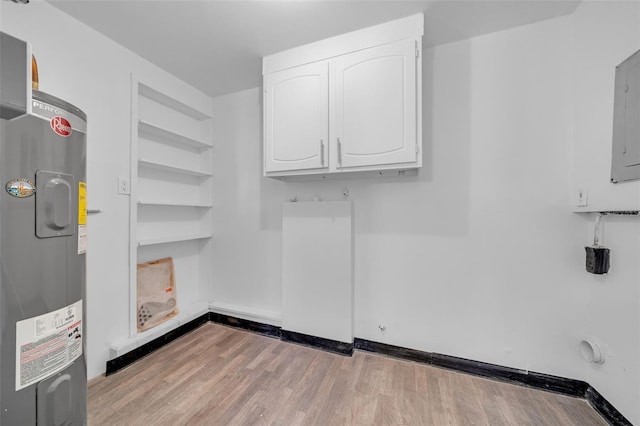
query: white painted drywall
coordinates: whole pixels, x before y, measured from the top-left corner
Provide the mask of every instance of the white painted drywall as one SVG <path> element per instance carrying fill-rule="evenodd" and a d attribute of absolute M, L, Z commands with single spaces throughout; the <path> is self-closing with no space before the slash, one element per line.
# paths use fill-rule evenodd
<path fill-rule="evenodd" d="M 616 65 L 640 49 L 640 1 L 623 2 L 583 2 L 571 17 L 573 32 L 572 110 L 573 118 L 573 161 L 572 202 L 579 186 L 588 189 L 589 208 L 600 207 L 607 209 L 631 206 L 640 208 L 640 180 L 613 184 L 609 183 L 613 112 L 613 91 Z M 607 276 L 594 276 L 583 271 L 579 281 L 588 295 L 587 318 L 581 330 L 585 337 L 594 337 L 606 351 L 604 364 L 588 364 L 585 380 L 606 398 L 634 424 L 640 424 L 640 217 L 620 217 L 608 216 L 603 219 L 601 243 L 611 249 L 611 267 Z M 592 244 L 595 214 L 576 214 L 584 229 L 583 241 L 586 246 Z"/>
<path fill-rule="evenodd" d="M 40 89 L 74 104 L 88 115 L 87 163 L 88 193 L 88 207 L 103 210 L 99 215 L 89 215 L 88 230 L 89 249 L 87 256 L 87 349 L 88 377 L 92 378 L 104 372 L 111 343 L 129 337 L 129 196 L 117 195 L 117 176 L 130 177 L 130 72 L 138 73 L 156 86 L 179 92 L 206 111 L 211 106 L 211 99 L 192 88 L 45 2 L 33 2 L 25 6 L 3 0 L 0 4 L 0 30 L 31 43 L 39 66 Z M 194 285 L 194 291 L 186 291 L 184 296 L 191 299 L 197 290 Z"/>
<path fill-rule="evenodd" d="M 353 240 L 352 207 L 350 201 L 318 201 L 286 202 L 282 205 L 283 224 L 282 239 L 282 329 L 341 342 L 352 343 L 354 338 L 353 331 Z"/>
<path fill-rule="evenodd" d="M 578 127 L 587 126 L 586 131 L 610 127 L 611 110 L 603 110 L 601 104 L 612 105 L 613 71 L 596 78 L 597 90 L 590 91 L 588 83 L 577 97 L 578 51 L 602 12 L 585 1 L 573 17 L 564 17 L 498 33 L 424 50 L 424 154 L 424 165 L 418 177 L 330 180 L 318 182 L 286 182 L 260 178 L 261 134 L 260 88 L 214 99 L 214 131 L 224 152 L 214 162 L 214 171 L 226 181 L 214 187 L 214 198 L 226 200 L 213 215 L 223 224 L 218 230 L 212 293 L 220 303 L 232 305 L 250 316 L 257 310 L 272 312 L 277 317 L 280 307 L 280 203 L 290 198 L 340 200 L 346 187 L 355 208 L 355 333 L 356 337 L 588 381 L 634 423 L 638 423 L 640 333 L 638 288 L 640 247 L 637 219 L 612 219 L 606 223 L 606 242 L 614 250 L 610 277 L 598 278 L 584 272 L 584 246 L 589 243 L 592 218 L 571 212 L 573 158 L 583 154 L 572 144 Z M 621 28 L 602 36 L 601 46 L 629 42 L 638 15 L 633 6 L 613 8 L 606 21 Z M 592 367 L 581 360 L 578 343 L 588 335 L 599 339 L 611 355 L 602 367 Z M 609 67 L 606 55 L 596 48 L 589 59 L 600 67 Z M 590 139 L 598 150 L 610 150 L 610 128 L 607 138 Z M 582 116 L 587 101 L 592 109 Z"/>
<path fill-rule="evenodd" d="M 281 204 L 285 201 L 282 182 L 262 178 L 262 113 L 260 89 L 253 89 L 214 99 L 213 106 L 215 148 L 213 158 L 213 254 L 212 258 L 213 278 L 210 286 L 204 284 L 201 289 L 203 297 L 211 303 L 215 310 L 227 312 L 274 325 L 280 325 L 281 295 L 281 221 Z"/>

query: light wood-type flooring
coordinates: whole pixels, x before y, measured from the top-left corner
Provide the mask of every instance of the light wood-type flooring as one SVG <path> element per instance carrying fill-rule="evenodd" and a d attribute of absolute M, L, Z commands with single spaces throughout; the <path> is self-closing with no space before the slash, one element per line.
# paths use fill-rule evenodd
<path fill-rule="evenodd" d="M 426 365 L 358 351 L 350 358 L 211 323 L 208 323 L 110 377 L 99 377 L 89 382 L 89 426 L 124 425 L 128 426 L 183 425 L 380 425 L 603 425 L 607 424 L 584 400 L 495 381 Z"/>

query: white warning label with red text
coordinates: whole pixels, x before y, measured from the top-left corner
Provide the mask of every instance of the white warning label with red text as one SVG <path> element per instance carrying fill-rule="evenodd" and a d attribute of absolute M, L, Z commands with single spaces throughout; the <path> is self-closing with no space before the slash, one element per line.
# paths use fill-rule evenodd
<path fill-rule="evenodd" d="M 82 311 L 82 300 L 64 308 L 35 317 L 16 322 L 16 391 L 38 382 L 64 369 L 76 359 L 82 355 L 83 346 Z"/>

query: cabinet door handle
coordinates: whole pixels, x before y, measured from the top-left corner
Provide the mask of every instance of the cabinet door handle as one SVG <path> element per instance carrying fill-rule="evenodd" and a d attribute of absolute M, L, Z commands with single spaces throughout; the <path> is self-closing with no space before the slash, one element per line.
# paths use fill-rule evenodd
<path fill-rule="evenodd" d="M 339 137 L 337 138 L 338 150 L 338 162 L 341 166 L 342 164 L 342 145 Z"/>
<path fill-rule="evenodd" d="M 325 164 L 324 144 L 324 143 L 322 139 L 320 141 L 320 152 L 321 166 L 324 166 Z"/>

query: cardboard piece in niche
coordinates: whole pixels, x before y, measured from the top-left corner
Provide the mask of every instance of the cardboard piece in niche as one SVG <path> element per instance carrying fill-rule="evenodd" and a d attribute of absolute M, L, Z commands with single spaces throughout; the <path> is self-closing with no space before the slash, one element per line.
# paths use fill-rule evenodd
<path fill-rule="evenodd" d="M 143 263 L 137 264 L 137 328 L 139 332 L 147 330 L 177 315 L 178 313 L 173 261 L 172 258 L 164 258 Z"/>

